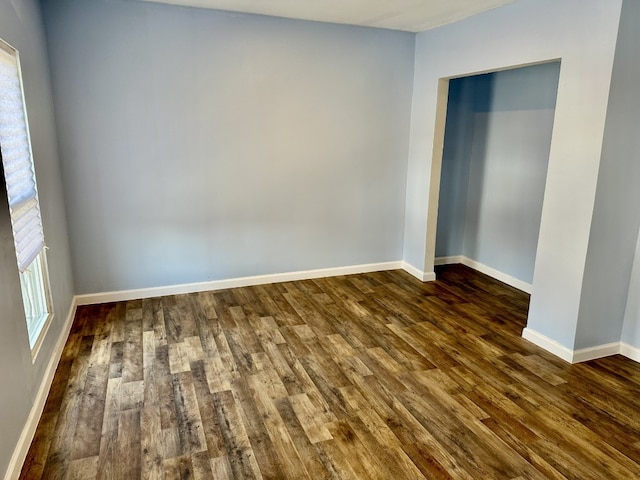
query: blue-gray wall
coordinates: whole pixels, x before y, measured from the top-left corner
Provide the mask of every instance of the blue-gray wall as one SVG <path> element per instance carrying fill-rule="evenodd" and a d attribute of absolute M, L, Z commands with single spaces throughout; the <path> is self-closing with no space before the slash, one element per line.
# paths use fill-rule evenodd
<path fill-rule="evenodd" d="M 104 292 L 292 271 L 401 260 L 402 238 L 414 51 L 414 34 L 127 1 L 79 0 L 45 1 L 45 16 L 50 53 L 77 293 Z"/>
<path fill-rule="evenodd" d="M 440 188 L 440 194 L 438 208 L 438 220 L 436 236 L 436 257 L 455 256 L 462 255 L 463 250 L 467 215 L 467 205 L 472 141 L 474 134 L 474 114 L 478 77 L 474 76 L 451 80 L 449 84 L 449 89 Z"/>
<path fill-rule="evenodd" d="M 625 0 L 623 4 L 614 65 L 595 206 L 584 279 L 579 321 L 576 337 L 576 349 L 619 341 L 622 333 L 622 341 L 640 348 L 639 320 L 637 304 L 639 293 L 637 279 L 629 284 L 640 222 L 640 95 L 637 88 L 640 83 L 640 64 L 638 60 L 638 46 L 640 42 L 640 3 L 636 0 Z M 623 333 L 622 329 L 627 302 L 629 306 Z M 636 254 L 635 263 L 640 262 Z"/>
<path fill-rule="evenodd" d="M 437 257 L 462 255 L 527 283 L 532 282 L 554 115 L 560 63 L 550 63 L 451 80 L 441 178 L 436 253 Z"/>
<path fill-rule="evenodd" d="M 629 286 L 622 331 L 621 334 L 621 341 L 637 349 L 640 349 L 640 235 L 636 247 Z"/>
<path fill-rule="evenodd" d="M 0 383 L 2 390 L 0 397 L 0 478 L 4 478 L 12 454 L 25 424 L 69 311 L 73 290 L 65 214 L 62 195 L 47 56 L 39 6 L 37 0 L 0 0 L 0 37 L 19 51 L 22 69 L 24 88 L 46 240 L 49 247 L 48 259 L 55 316 L 45 338 L 36 361 L 32 363 L 26 324 L 20 290 L 19 276 L 12 236 L 4 183 L 0 180 Z"/>

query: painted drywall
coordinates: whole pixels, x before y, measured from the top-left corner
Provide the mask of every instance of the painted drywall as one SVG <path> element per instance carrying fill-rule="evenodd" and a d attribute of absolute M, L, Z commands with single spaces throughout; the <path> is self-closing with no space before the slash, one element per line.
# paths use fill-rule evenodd
<path fill-rule="evenodd" d="M 61 185 L 47 55 L 39 6 L 36 0 L 9 1 L 0 0 L 0 37 L 19 51 L 22 69 L 24 89 L 46 241 L 49 247 L 48 256 L 54 311 L 55 315 L 35 363 L 32 362 L 20 290 L 19 276 L 13 243 L 4 180 L 0 186 L 0 383 L 3 387 L 0 399 L 0 478 L 4 475 L 28 416 L 69 310 L 73 289 L 64 206 Z"/>
<path fill-rule="evenodd" d="M 77 293 L 91 293 L 399 260 L 402 255 L 403 220 L 414 51 L 413 34 L 126 1 L 46 1 L 45 15 L 50 51 Z"/>
<path fill-rule="evenodd" d="M 404 261 L 424 272 L 433 272 L 438 197 L 431 203 L 432 169 L 439 171 L 439 162 L 432 162 L 439 79 L 497 70 L 507 67 L 546 62 L 555 59 L 562 59 L 554 124 L 536 260 L 528 327 L 568 348 L 573 349 L 596 188 L 621 1 L 577 0 L 520 0 L 514 4 L 444 27 L 418 34 L 416 38 L 416 55 L 405 217 Z"/>
<path fill-rule="evenodd" d="M 638 240 L 636 244 L 635 253 L 630 279 L 621 335 L 621 341 L 634 347 L 640 349 L 640 235 L 638 235 Z"/>
<path fill-rule="evenodd" d="M 436 246 L 436 257 L 458 256 L 463 254 L 464 236 L 467 217 L 467 204 L 472 141 L 474 133 L 474 107 L 476 96 L 476 81 L 474 76 L 451 80 L 449 84 L 446 124 L 439 198 Z"/>
<path fill-rule="evenodd" d="M 532 283 L 552 131 L 560 64 L 555 62 L 545 64 L 450 80 L 450 105 L 448 109 L 442 167 L 436 248 L 436 257 L 461 255 L 529 284 Z M 452 93 L 475 100 L 457 105 Z M 449 214 L 448 207 L 455 204 L 455 210 Z"/>
<path fill-rule="evenodd" d="M 602 156 L 585 275 L 576 344 L 577 349 L 619 341 L 622 331 L 622 341 L 640 348 L 640 317 L 638 313 L 638 298 L 640 291 L 638 284 L 638 264 L 640 258 L 636 252 L 637 237 L 640 224 L 640 189 L 638 185 L 640 174 L 640 97 L 637 87 L 640 83 L 640 67 L 638 63 L 637 48 L 640 41 L 640 2 L 633 0 L 625 0 L 623 4 L 614 65 Z M 630 283 L 632 263 L 636 271 Z"/>

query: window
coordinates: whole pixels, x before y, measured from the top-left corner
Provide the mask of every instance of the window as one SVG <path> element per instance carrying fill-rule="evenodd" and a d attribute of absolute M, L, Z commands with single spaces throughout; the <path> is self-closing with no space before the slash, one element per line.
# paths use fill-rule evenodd
<path fill-rule="evenodd" d="M 23 92 L 18 52 L 0 39 L 0 153 L 7 191 L 15 247 L 30 346 L 34 358 L 53 315 L 51 305 L 44 238 L 36 181 Z"/>

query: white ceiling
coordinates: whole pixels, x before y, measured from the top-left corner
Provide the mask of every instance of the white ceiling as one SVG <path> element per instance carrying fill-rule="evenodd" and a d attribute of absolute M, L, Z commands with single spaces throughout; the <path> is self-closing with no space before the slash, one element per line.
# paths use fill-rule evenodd
<path fill-rule="evenodd" d="M 267 15 L 290 18 L 382 28 L 418 32 L 457 21 L 481 12 L 511 3 L 516 0 L 145 0 L 153 2 Z"/>

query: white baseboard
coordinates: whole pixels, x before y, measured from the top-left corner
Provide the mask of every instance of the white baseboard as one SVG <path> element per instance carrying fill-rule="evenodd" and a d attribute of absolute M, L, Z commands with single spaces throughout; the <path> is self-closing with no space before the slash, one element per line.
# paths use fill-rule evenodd
<path fill-rule="evenodd" d="M 435 272 L 427 272 L 423 274 L 423 282 L 431 282 L 436 280 L 436 276 Z"/>
<path fill-rule="evenodd" d="M 403 261 L 401 268 L 416 278 L 423 282 L 434 281 L 436 280 L 435 272 L 424 272 L 420 270 L 412 265 L 408 263 Z"/>
<path fill-rule="evenodd" d="M 578 363 L 605 357 L 621 353 L 621 342 L 615 342 L 607 344 L 575 350 L 573 352 L 572 363 Z"/>
<path fill-rule="evenodd" d="M 566 361 L 573 364 L 573 351 L 552 339 L 543 335 L 538 332 L 527 327 L 522 331 L 522 337 L 527 340 L 549 352 Z"/>
<path fill-rule="evenodd" d="M 11 458 L 5 476 L 5 480 L 13 480 L 19 478 L 22 467 L 33 439 L 45 405 L 56 370 L 74 320 L 77 306 L 76 298 L 74 297 L 71 302 L 68 314 L 63 325 L 50 358 L 30 412 L 26 422 Z"/>
<path fill-rule="evenodd" d="M 405 268 L 402 261 L 390 262 L 311 270 L 243 277 L 213 281 L 147 288 L 79 295 L 75 297 L 78 305 L 86 305 L 156 297 L 160 296 L 182 294 L 258 285 L 344 275 L 399 269 Z"/>
<path fill-rule="evenodd" d="M 620 354 L 636 362 L 640 362 L 640 349 L 623 342 L 615 342 L 576 350 L 572 350 L 530 328 L 525 328 L 522 333 L 522 337 L 538 346 L 572 364 L 584 362 L 613 355 Z"/>
<path fill-rule="evenodd" d="M 441 265 L 459 264 L 463 264 L 466 257 L 462 256 L 463 255 L 457 255 L 459 256 L 454 256 L 436 257 L 434 260 L 434 265 L 438 266 Z"/>
<path fill-rule="evenodd" d="M 443 265 L 460 263 L 509 285 L 526 293 L 531 294 L 532 290 L 532 285 L 493 268 L 471 259 L 465 256 L 450 256 L 448 257 L 439 257 L 435 258 L 434 263 L 436 265 Z"/>
<path fill-rule="evenodd" d="M 628 358 L 637 362 L 640 362 L 640 348 L 635 347 L 627 343 L 621 342 L 620 347 L 620 354 Z"/>

